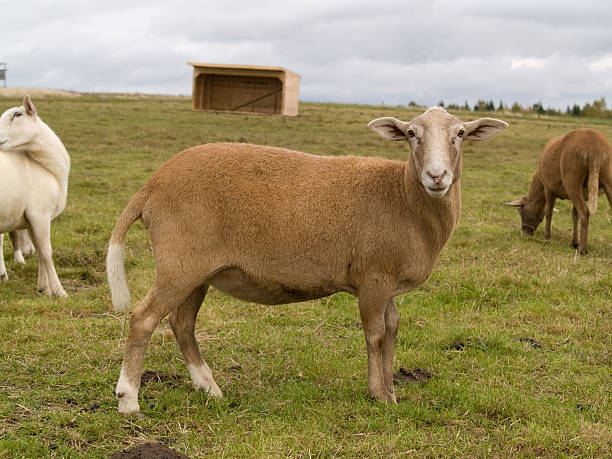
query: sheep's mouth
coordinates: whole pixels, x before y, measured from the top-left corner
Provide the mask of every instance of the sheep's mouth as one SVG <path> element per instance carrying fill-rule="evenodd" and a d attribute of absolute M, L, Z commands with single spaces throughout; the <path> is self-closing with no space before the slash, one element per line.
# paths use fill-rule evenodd
<path fill-rule="evenodd" d="M 428 194 L 433 197 L 443 197 L 447 192 L 449 187 L 445 186 L 439 186 L 435 187 L 427 186 L 425 188 Z"/>
<path fill-rule="evenodd" d="M 535 231 L 535 230 L 532 226 L 528 225 L 522 225 L 522 230 L 523 234 L 530 236 L 533 236 Z"/>

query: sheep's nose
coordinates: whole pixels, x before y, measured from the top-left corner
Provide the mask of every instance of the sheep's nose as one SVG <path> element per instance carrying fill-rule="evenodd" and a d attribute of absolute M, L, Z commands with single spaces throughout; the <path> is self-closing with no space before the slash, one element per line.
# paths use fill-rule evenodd
<path fill-rule="evenodd" d="M 447 170 L 445 170 L 441 173 L 437 173 L 439 174 L 435 175 L 429 171 L 427 173 L 428 176 L 438 185 L 447 174 L 448 173 Z"/>

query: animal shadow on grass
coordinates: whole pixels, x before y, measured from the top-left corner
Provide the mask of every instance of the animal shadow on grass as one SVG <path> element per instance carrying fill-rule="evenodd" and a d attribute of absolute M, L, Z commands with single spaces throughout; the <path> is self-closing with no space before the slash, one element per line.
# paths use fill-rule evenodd
<path fill-rule="evenodd" d="M 172 374 L 167 374 L 162 372 L 147 370 L 142 373 L 141 380 L 141 384 L 143 385 L 152 381 L 155 382 L 165 383 L 169 383 L 174 386 L 178 384 L 181 379 L 180 375 Z"/>

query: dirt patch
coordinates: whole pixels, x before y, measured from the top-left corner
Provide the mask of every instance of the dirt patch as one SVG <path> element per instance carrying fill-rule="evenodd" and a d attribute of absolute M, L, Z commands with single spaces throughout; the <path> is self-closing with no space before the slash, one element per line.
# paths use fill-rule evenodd
<path fill-rule="evenodd" d="M 467 345 L 466 342 L 462 341 L 455 341 L 448 346 L 447 349 L 452 350 L 463 351 Z"/>
<path fill-rule="evenodd" d="M 190 459 L 189 457 L 163 445 L 158 443 L 148 443 L 120 452 L 116 452 L 111 455 L 109 459 L 163 459 L 161 458 L 170 459 Z"/>
<path fill-rule="evenodd" d="M 157 382 L 165 383 L 166 382 L 175 383 L 181 380 L 181 376 L 174 374 L 170 375 L 162 372 L 147 370 L 142 373 L 141 380 L 141 385 L 145 384 L 152 381 Z"/>
<path fill-rule="evenodd" d="M 0 97 L 11 98 L 21 98 L 28 94 L 33 98 L 58 97 L 80 97 L 82 94 L 71 91 L 47 89 L 33 88 L 0 88 Z"/>
<path fill-rule="evenodd" d="M 400 368 L 398 372 L 393 374 L 393 382 L 396 384 L 402 384 L 426 382 L 434 375 L 425 370 L 421 369 L 408 370 L 404 368 Z"/>
<path fill-rule="evenodd" d="M 534 339 L 529 337 L 521 337 L 517 340 L 523 343 L 525 343 L 529 345 L 533 348 L 535 349 L 539 349 L 543 347 L 543 346 Z"/>

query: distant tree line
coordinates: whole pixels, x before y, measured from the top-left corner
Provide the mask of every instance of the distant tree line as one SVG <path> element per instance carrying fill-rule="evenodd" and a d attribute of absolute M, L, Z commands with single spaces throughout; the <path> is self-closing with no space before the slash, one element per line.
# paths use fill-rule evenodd
<path fill-rule="evenodd" d="M 575 103 L 572 107 L 568 105 L 565 111 L 548 107 L 544 108 L 542 102 L 537 102 L 530 106 L 525 107 L 515 101 L 511 106 L 506 105 L 501 99 L 497 105 L 491 100 L 478 100 L 474 106 L 470 106 L 466 100 L 462 106 L 456 103 L 452 103 L 447 105 L 441 100 L 437 105 L 451 110 L 482 111 L 486 111 L 490 112 L 497 111 L 510 111 L 514 113 L 532 114 L 556 116 L 567 116 L 597 118 L 612 118 L 612 110 L 607 108 L 605 97 L 601 97 L 599 100 L 595 100 L 591 103 L 585 103 L 582 107 Z M 417 102 L 411 101 L 408 105 L 412 107 L 418 106 Z"/>

